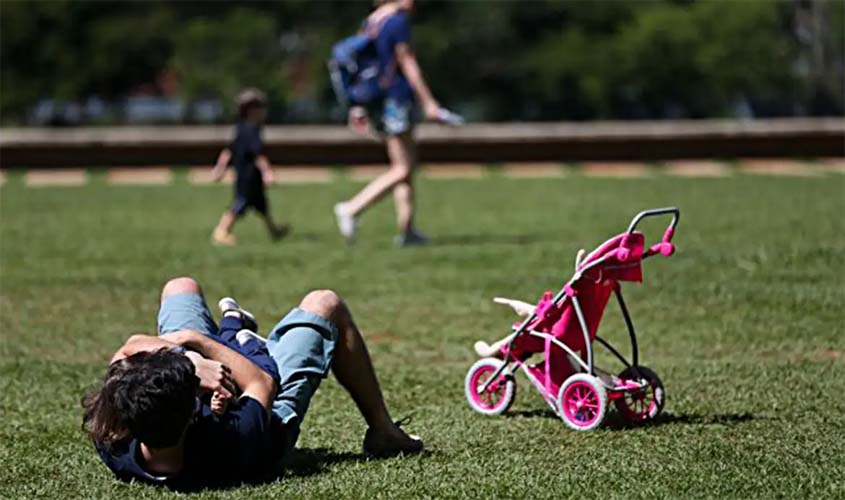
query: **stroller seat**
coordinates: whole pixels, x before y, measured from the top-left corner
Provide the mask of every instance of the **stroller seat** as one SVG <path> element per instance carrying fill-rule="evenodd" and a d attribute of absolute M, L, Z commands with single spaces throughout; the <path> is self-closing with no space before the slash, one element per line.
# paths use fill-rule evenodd
<path fill-rule="evenodd" d="M 618 289 L 620 281 L 642 282 L 642 258 L 645 244 L 643 233 L 635 232 L 630 234 L 620 234 L 606 241 L 583 259 L 578 266 L 576 273 L 582 273 L 581 277 L 572 284 L 568 293 L 577 296 L 581 306 L 589 332 L 590 342 L 594 339 L 611 293 Z M 528 330 L 550 334 L 576 352 L 585 348 L 585 339 L 574 309 L 572 301 L 567 300 L 555 307 L 552 291 L 547 291 L 536 305 L 536 317 L 528 326 Z M 516 339 L 515 350 L 524 353 L 535 353 L 544 352 L 547 343 L 541 338 L 525 335 Z M 594 264 L 602 258 L 602 263 Z M 515 328 L 521 325 L 517 322 Z"/>

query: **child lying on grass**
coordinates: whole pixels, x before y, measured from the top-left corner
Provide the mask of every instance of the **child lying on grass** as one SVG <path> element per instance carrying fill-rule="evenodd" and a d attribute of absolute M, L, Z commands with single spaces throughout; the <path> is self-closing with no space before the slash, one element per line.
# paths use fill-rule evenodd
<path fill-rule="evenodd" d="M 227 297 L 220 300 L 218 305 L 223 315 L 223 319 L 220 323 L 219 335 L 224 343 L 229 344 L 266 371 L 272 376 L 275 371 L 273 362 L 266 347 L 266 340 L 257 334 L 258 325 L 253 315 L 248 311 L 240 307 L 234 299 Z M 218 391 L 211 393 L 209 405 L 213 414 L 220 416 L 227 411 L 233 395 Z"/>

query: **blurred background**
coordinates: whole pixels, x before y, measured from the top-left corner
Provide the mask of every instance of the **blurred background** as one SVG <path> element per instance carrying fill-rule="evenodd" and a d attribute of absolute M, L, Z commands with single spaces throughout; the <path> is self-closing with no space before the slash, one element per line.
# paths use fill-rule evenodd
<path fill-rule="evenodd" d="M 418 1 L 414 15 L 414 42 L 429 82 L 442 101 L 473 121 L 532 121 L 841 116 L 845 110 L 845 1 L 730 1 Z M 129 1 L 3 1 L 0 5 L 0 119 L 4 126 L 60 126 L 134 124 L 211 124 L 231 122 L 235 92 L 249 84 L 268 91 L 271 123 L 332 123 L 344 119 L 332 93 L 325 64 L 332 43 L 353 33 L 371 8 L 370 1 L 201 2 Z"/>

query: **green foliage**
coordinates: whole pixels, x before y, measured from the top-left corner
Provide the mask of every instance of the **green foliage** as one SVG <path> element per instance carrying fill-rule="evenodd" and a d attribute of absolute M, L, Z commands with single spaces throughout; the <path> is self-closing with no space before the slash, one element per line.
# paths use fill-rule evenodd
<path fill-rule="evenodd" d="M 397 251 L 390 242 L 395 229 L 392 203 L 381 204 L 365 215 L 356 247 L 344 246 L 331 217 L 331 206 L 361 187 L 347 182 L 270 189 L 272 210 L 294 226 L 291 238 L 272 244 L 257 217 L 249 216 L 236 226 L 240 247 L 219 249 L 208 244 L 210 231 L 232 194 L 226 186 L 116 187 L 97 180 L 87 187 L 26 189 L 16 177 L 1 188 L 0 358 L 0 498 L 176 498 L 172 492 L 114 481 L 80 431 L 79 396 L 102 376 L 110 355 L 130 333 L 154 330 L 159 288 L 167 278 L 188 273 L 200 279 L 210 303 L 230 294 L 254 311 L 264 332 L 311 288 L 333 287 L 345 296 L 366 338 L 393 416 L 414 416 L 407 429 L 423 435 L 431 451 L 425 456 L 368 462 L 359 455 L 365 424 L 342 388 L 330 377 L 324 381 L 305 420 L 296 464 L 279 483 L 191 495 L 200 499 L 319 498 L 814 498 L 842 498 L 844 480 L 845 391 L 842 308 L 845 298 L 840 272 L 845 254 L 845 175 L 814 178 L 734 177 L 696 180 L 667 177 L 605 181 L 572 175 L 562 179 L 418 180 L 419 225 L 436 239 L 430 247 Z M 490 300 L 496 295 L 535 300 L 568 277 L 578 248 L 591 248 L 624 229 L 636 210 L 679 203 L 683 213 L 675 239 L 677 255 L 645 262 L 645 283 L 624 288 L 639 336 L 642 361 L 656 370 L 667 387 L 666 417 L 657 426 L 629 430 L 613 424 L 587 435 L 569 431 L 545 410 L 545 404 L 520 373 L 515 404 L 507 417 L 485 417 L 471 411 L 463 397 L 463 376 L 473 361 L 472 342 L 506 335 L 515 316 Z M 611 303 L 600 332 L 613 342 L 625 343 L 625 326 Z M 642 225 L 650 240 L 662 236 L 664 220 Z M 598 352 L 600 366 L 613 367 L 612 358 Z"/>
<path fill-rule="evenodd" d="M 258 87 L 265 91 L 273 104 L 283 104 L 286 93 L 287 83 L 281 70 L 282 61 L 278 43 L 276 26 L 272 18 L 249 9 L 237 8 L 221 19 L 198 17 L 189 19 L 174 36 L 174 56 L 171 63 L 181 82 L 180 92 L 187 98 L 214 97 L 233 104 L 233 98 L 240 89 L 249 86 Z"/>
<path fill-rule="evenodd" d="M 816 1 L 821 22 L 812 42 L 798 40 L 796 19 L 805 13 L 798 2 L 743 1 L 531 1 L 419 1 L 414 14 L 414 40 L 428 80 L 440 99 L 476 120 L 700 117 L 733 115 L 737 102 L 761 103 L 759 114 L 809 113 L 842 114 L 845 107 L 843 24 L 845 0 Z M 163 73 L 175 73 L 179 79 L 178 93 L 185 98 L 217 97 L 229 105 L 237 90 L 250 84 L 264 87 L 271 95 L 274 119 L 327 119 L 335 104 L 324 65 L 332 43 L 354 32 L 370 7 L 368 1 L 204 2 L 121 2 L 8 0 L 0 3 L 0 52 L 2 56 L 0 107 L 3 122 L 18 121 L 39 98 L 83 99 L 93 94 L 114 100 L 143 85 L 154 83 Z M 295 110 L 302 106 L 314 108 L 307 114 Z"/>

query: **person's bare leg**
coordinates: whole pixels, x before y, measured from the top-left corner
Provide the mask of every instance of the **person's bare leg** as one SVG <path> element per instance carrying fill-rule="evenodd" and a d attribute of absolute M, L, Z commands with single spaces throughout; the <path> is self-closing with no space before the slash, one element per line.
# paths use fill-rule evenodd
<path fill-rule="evenodd" d="M 299 307 L 329 319 L 338 327 L 339 337 L 335 347 L 332 369 L 338 381 L 349 393 L 370 428 L 367 433 L 364 445 L 368 452 L 378 455 L 421 451 L 423 442 L 408 435 L 397 426 L 390 417 L 373 365 L 363 338 L 355 323 L 347 306 L 335 292 L 328 290 L 312 291 L 304 298 Z"/>
<path fill-rule="evenodd" d="M 260 214 L 263 221 L 272 239 L 279 239 L 284 237 L 288 233 L 289 229 L 288 225 L 284 224 L 277 225 L 271 215 L 268 210 L 268 212 Z"/>
<path fill-rule="evenodd" d="M 371 182 L 351 199 L 343 204 L 344 209 L 350 216 L 357 216 L 377 202 L 386 194 L 400 184 L 407 182 L 410 178 L 414 165 L 414 140 L 409 132 L 398 136 L 388 136 L 385 141 L 391 164 L 389 169 Z"/>
<path fill-rule="evenodd" d="M 198 282 L 192 278 L 188 277 L 179 277 L 168 280 L 162 288 L 161 298 L 161 302 L 171 295 L 184 294 L 191 294 L 202 295 L 202 291 Z"/>
<path fill-rule="evenodd" d="M 230 210 L 226 210 L 222 215 L 212 234 L 212 238 L 215 243 L 223 245 L 231 245 L 235 244 L 235 238 L 231 231 L 239 216 Z"/>
<path fill-rule="evenodd" d="M 414 203 L 414 191 L 412 182 L 409 178 L 409 181 L 396 185 L 393 190 L 398 230 L 403 234 L 413 231 Z"/>

